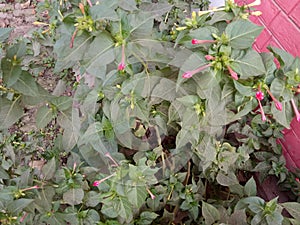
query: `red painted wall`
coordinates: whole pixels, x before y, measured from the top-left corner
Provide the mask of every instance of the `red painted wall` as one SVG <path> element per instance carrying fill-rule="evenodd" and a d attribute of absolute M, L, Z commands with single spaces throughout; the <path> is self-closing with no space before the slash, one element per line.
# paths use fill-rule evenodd
<path fill-rule="evenodd" d="M 265 48 L 269 45 L 278 47 L 285 50 L 291 54 L 300 57 L 300 0 L 261 0 L 261 6 L 255 6 L 255 9 L 261 11 L 262 15 L 258 17 L 252 16 L 250 19 L 257 24 L 266 27 L 256 40 L 253 47 L 259 52 L 269 51 Z M 296 167 L 300 168 L 300 124 L 294 119 L 291 124 L 291 129 L 284 130 L 284 139 L 279 140 L 283 148 L 283 153 L 286 159 L 287 167 L 291 169 Z M 254 2 L 254 0 L 235 0 L 236 3 L 242 4 Z"/>

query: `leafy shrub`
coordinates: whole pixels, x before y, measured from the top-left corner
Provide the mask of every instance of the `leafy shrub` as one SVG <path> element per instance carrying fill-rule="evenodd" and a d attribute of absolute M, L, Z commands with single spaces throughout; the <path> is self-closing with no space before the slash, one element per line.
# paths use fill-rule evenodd
<path fill-rule="evenodd" d="M 30 43 L 21 40 L 12 44 L 4 43 L 12 29 L 0 29 L 0 40 L 3 44 L 1 67 L 2 76 L 0 98 L 1 157 L 0 176 L 1 181 L 0 208 L 0 220 L 2 224 L 173 224 L 183 223 L 188 224 L 296 224 L 299 219 L 299 202 L 278 203 L 276 198 L 267 202 L 256 195 L 256 182 L 252 175 L 259 171 L 261 181 L 269 175 L 276 175 L 281 183 L 288 181 L 297 195 L 299 188 L 295 174 L 287 172 L 278 139 L 282 137 L 282 130 L 289 125 L 294 115 L 300 122 L 300 115 L 298 111 L 299 58 L 295 58 L 282 50 L 270 47 L 270 53 L 258 53 L 252 49 L 252 44 L 263 29 L 247 20 L 248 16 L 258 14 L 251 8 L 256 4 L 239 6 L 229 0 L 223 8 L 196 12 L 201 5 L 198 1 L 105 0 L 96 2 L 71 0 L 60 4 L 40 3 L 40 9 L 47 9 L 51 15 L 48 33 L 43 38 L 50 38 L 54 43 L 55 64 L 54 73 L 72 70 L 76 79 L 72 96 L 63 95 L 62 91 L 50 93 L 41 86 L 24 65 L 24 59 L 31 47 Z M 63 131 L 43 153 L 29 152 L 16 149 L 7 129 L 17 122 L 23 115 L 23 108 L 28 105 L 37 107 L 36 127 L 43 130 L 54 120 Z M 43 162 L 43 166 L 33 166 L 37 156 Z M 290 213 L 291 219 L 282 215 L 283 208 Z"/>

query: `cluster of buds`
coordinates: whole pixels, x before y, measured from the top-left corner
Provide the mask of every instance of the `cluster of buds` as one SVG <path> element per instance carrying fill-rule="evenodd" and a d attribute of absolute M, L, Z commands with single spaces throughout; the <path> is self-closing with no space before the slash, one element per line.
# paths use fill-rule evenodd
<path fill-rule="evenodd" d="M 238 75 L 231 67 L 228 63 L 229 62 L 222 62 L 223 61 L 223 57 L 220 58 L 220 60 L 219 59 L 217 60 L 216 57 L 209 55 L 207 55 L 205 56 L 206 60 L 211 61 L 222 61 L 219 63 L 221 68 L 222 66 L 223 68 L 222 64 L 226 64 L 226 67 L 232 79 L 237 80 L 238 80 Z M 229 57 L 224 57 L 226 58 L 226 61 L 228 61 L 228 59 L 227 58 Z M 218 62 L 215 62 L 215 64 L 218 64 Z M 221 69 L 220 67 L 219 69 Z"/>

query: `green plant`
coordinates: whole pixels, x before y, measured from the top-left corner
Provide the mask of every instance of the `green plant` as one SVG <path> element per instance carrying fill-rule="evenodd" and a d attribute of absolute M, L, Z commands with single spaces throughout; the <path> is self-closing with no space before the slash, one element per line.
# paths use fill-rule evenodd
<path fill-rule="evenodd" d="M 0 97 L 1 161 L 0 167 L 1 191 L 0 200 L 1 224 L 157 224 L 248 224 L 295 224 L 299 217 L 299 202 L 278 203 L 276 198 L 267 202 L 257 196 L 253 174 L 258 171 L 260 181 L 271 175 L 278 177 L 279 183 L 292 179 L 291 185 L 295 194 L 299 189 L 295 175 L 288 172 L 277 139 L 282 137 L 282 130 L 289 125 L 294 115 L 300 122 L 300 115 L 298 111 L 299 59 L 279 49 L 270 47 L 270 53 L 258 53 L 252 49 L 252 44 L 263 28 L 250 22 L 246 17 L 257 14 L 252 8 L 255 4 L 239 6 L 229 0 L 221 8 L 196 12 L 203 1 L 169 1 L 131 0 L 81 1 L 71 0 L 63 3 L 51 5 L 46 1 L 40 4 L 40 9 L 48 9 L 51 15 L 49 28 L 51 32 L 41 34 L 41 38 L 52 40 L 56 74 L 72 70 L 76 79 L 71 96 L 65 96 L 59 85 L 54 92 L 50 93 L 40 86 L 24 64 L 24 58 L 32 46 L 30 42 L 22 40 L 12 44 L 4 44 L 11 29 L 0 29 L 0 40 L 3 44 L 1 67 L 2 76 Z M 52 144 L 44 151 L 25 159 L 15 160 L 15 155 L 20 153 L 18 147 L 8 140 L 14 140 L 7 130 L 23 116 L 23 109 L 27 104 L 37 107 L 36 125 L 42 132 L 52 121 L 64 132 L 56 134 Z M 52 53 L 44 61 L 49 68 L 53 66 Z M 282 212 L 284 207 L 294 219 L 285 217 Z M 43 165 L 33 166 L 38 161 Z"/>

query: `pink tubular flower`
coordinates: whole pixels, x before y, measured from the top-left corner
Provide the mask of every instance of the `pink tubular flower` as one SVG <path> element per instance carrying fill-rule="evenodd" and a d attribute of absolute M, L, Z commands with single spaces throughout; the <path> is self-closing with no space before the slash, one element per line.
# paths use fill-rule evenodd
<path fill-rule="evenodd" d="M 195 74 L 200 72 L 211 66 L 211 64 L 207 64 L 205 65 L 200 67 L 194 70 L 185 72 L 182 76 L 184 78 L 190 78 Z"/>
<path fill-rule="evenodd" d="M 261 100 L 265 99 L 264 98 L 264 96 L 263 92 L 259 91 L 257 91 L 256 94 L 256 98 L 258 101 L 261 113 L 262 121 L 266 121 L 266 117 L 264 112 L 263 109 L 261 102 Z"/>
<path fill-rule="evenodd" d="M 275 104 L 276 109 L 280 111 L 282 111 L 282 105 L 273 95 L 268 88 L 266 89 L 268 93 L 272 99 Z"/>
<path fill-rule="evenodd" d="M 121 62 L 118 66 L 118 70 L 121 71 L 123 71 L 124 70 L 126 65 L 125 64 L 125 45 L 123 42 L 122 47 L 122 53 L 120 54 L 122 54 L 121 58 Z"/>
<path fill-rule="evenodd" d="M 205 55 L 205 59 L 209 61 L 214 60 L 215 60 L 215 57 L 210 55 Z"/>
<path fill-rule="evenodd" d="M 39 189 L 40 187 L 36 185 L 34 186 L 23 189 L 19 190 L 23 192 L 26 191 L 34 189 Z"/>
<path fill-rule="evenodd" d="M 227 67 L 227 68 L 231 76 L 234 80 L 238 80 L 238 74 L 234 71 L 232 69 L 228 64 Z"/>
<path fill-rule="evenodd" d="M 147 191 L 150 195 L 151 199 L 155 199 L 157 197 L 147 188 L 146 189 Z"/>
<path fill-rule="evenodd" d="M 217 41 L 215 40 L 204 40 L 192 39 L 191 42 L 193 45 L 199 44 L 214 43 Z"/>
<path fill-rule="evenodd" d="M 108 179 L 116 175 L 115 173 L 112 174 L 100 180 L 95 181 L 93 182 L 93 186 L 98 186 L 103 182 Z"/>
<path fill-rule="evenodd" d="M 292 97 L 291 102 L 292 106 L 295 114 L 296 116 L 297 121 L 300 122 L 300 114 L 295 103 L 294 99 Z"/>
<path fill-rule="evenodd" d="M 107 157 L 112 161 L 114 166 L 118 167 L 119 165 L 112 157 L 108 151 L 105 155 Z"/>

